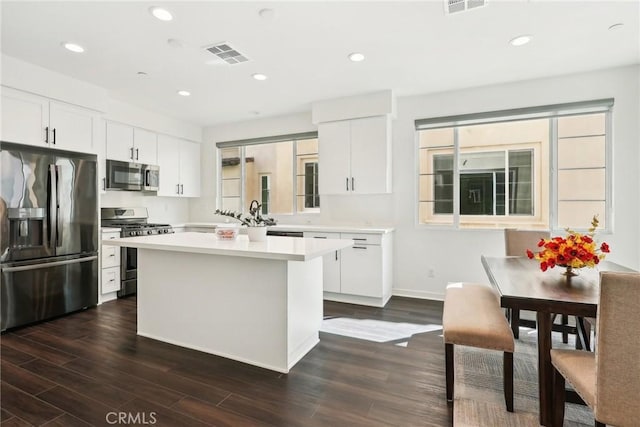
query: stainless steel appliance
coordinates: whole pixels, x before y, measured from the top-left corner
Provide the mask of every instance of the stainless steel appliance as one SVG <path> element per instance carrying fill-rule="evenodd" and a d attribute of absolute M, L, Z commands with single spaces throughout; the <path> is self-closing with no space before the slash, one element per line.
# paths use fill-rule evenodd
<path fill-rule="evenodd" d="M 101 225 L 104 227 L 116 227 L 121 229 L 120 237 L 128 237 L 174 233 L 170 224 L 156 224 L 148 223 L 148 213 L 146 208 L 101 208 Z M 137 249 L 133 248 L 123 247 L 121 250 L 121 289 L 117 294 L 120 298 L 132 295 L 137 292 Z"/>
<path fill-rule="evenodd" d="M 106 189 L 111 190 L 144 191 L 158 191 L 159 181 L 159 166 L 125 162 L 112 160 L 106 160 Z"/>
<path fill-rule="evenodd" d="M 75 311 L 97 304 L 98 272 L 98 233 L 96 156 L 2 142 L 0 149 L 0 331 Z"/>

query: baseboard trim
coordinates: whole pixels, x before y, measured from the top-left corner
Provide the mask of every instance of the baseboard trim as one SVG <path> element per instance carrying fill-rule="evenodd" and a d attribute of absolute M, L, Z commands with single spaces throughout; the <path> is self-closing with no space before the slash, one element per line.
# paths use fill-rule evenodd
<path fill-rule="evenodd" d="M 398 296 L 411 298 L 433 300 L 440 301 L 444 301 L 444 294 L 435 292 L 418 290 L 404 289 L 395 289 L 395 287 L 392 291 L 392 296 Z"/>

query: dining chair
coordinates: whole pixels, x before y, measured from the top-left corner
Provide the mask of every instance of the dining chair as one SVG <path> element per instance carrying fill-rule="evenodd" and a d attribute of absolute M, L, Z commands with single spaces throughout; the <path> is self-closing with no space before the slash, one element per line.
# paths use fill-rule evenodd
<path fill-rule="evenodd" d="M 553 427 L 563 426 L 565 402 L 565 381 L 570 383 L 575 390 L 594 413 L 596 427 L 603 427 L 607 424 L 621 427 L 637 426 L 640 419 L 640 406 L 637 401 L 640 391 L 640 336 L 637 332 L 640 328 L 640 273 L 626 273 L 600 272 L 600 295 L 596 321 L 598 336 L 598 343 L 594 352 L 571 350 L 551 350 L 551 360 L 554 367 L 553 408 Z"/>

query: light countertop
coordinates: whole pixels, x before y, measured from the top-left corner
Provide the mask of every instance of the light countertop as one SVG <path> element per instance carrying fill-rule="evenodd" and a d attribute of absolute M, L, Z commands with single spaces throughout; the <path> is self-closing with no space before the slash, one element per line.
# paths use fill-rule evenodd
<path fill-rule="evenodd" d="M 353 241 L 344 239 L 308 239 L 272 236 L 267 236 L 266 242 L 249 242 L 247 235 L 239 235 L 236 240 L 230 241 L 219 240 L 214 233 L 183 232 L 179 233 L 147 236 L 120 238 L 103 240 L 103 243 L 116 246 L 167 251 L 233 256 L 281 260 L 306 261 L 353 245 Z"/>
<path fill-rule="evenodd" d="M 280 224 L 268 227 L 269 230 L 312 232 L 335 232 L 352 233 L 375 234 L 385 234 L 393 232 L 395 228 L 389 227 L 375 227 L 339 225 L 303 225 Z M 218 226 L 232 224 L 234 223 L 193 223 L 171 224 L 175 228 L 187 227 L 202 228 L 214 228 Z"/>

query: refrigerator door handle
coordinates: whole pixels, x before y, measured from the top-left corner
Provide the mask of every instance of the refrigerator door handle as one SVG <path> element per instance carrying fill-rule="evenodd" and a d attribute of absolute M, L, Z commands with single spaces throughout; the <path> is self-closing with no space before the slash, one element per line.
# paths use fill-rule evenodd
<path fill-rule="evenodd" d="M 55 247 L 56 237 L 54 229 L 57 222 L 57 181 L 56 165 L 49 165 L 49 186 L 47 190 L 49 203 L 48 202 L 47 223 L 47 232 L 49 245 L 52 249 Z"/>
<path fill-rule="evenodd" d="M 63 232 L 63 228 L 62 219 L 60 213 L 60 185 L 61 167 L 57 165 L 55 166 L 56 170 L 56 245 L 57 247 L 61 246 Z"/>
<path fill-rule="evenodd" d="M 97 259 L 97 256 L 92 256 L 67 260 L 44 263 L 35 264 L 22 266 L 10 267 L 3 267 L 1 270 L 6 273 L 33 270 L 58 266 L 72 264 L 82 263 L 92 261 Z"/>

